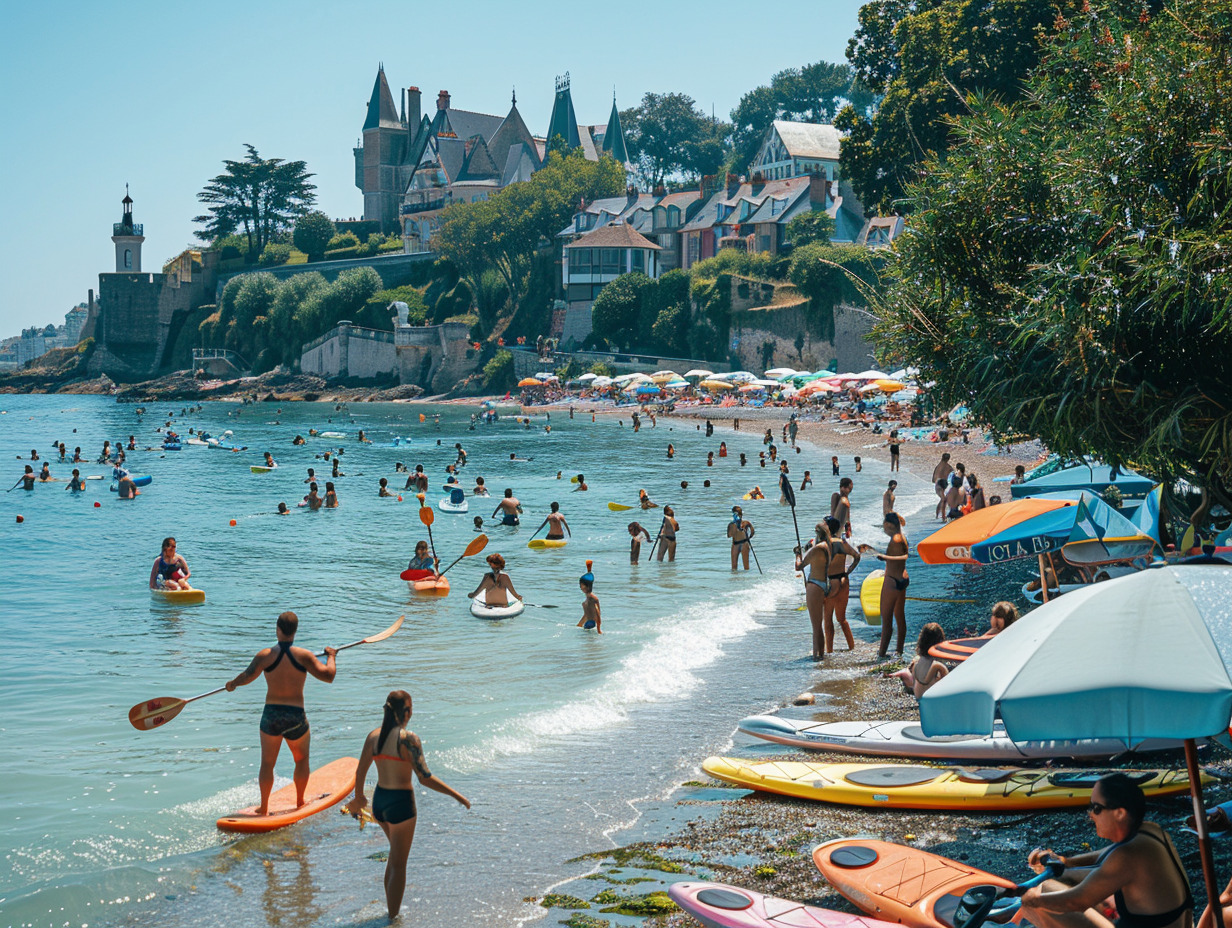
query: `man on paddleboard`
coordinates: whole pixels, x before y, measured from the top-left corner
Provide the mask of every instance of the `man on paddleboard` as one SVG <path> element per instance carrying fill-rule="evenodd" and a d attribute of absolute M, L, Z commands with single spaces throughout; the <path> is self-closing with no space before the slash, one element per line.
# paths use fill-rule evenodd
<path fill-rule="evenodd" d="M 266 815 L 274 781 L 274 768 L 283 740 L 287 742 L 295 762 L 293 778 L 297 793 L 297 807 L 303 806 L 310 773 L 309 756 L 310 737 L 309 726 L 304 709 L 304 689 L 308 673 L 326 683 L 332 683 L 336 675 L 335 648 L 325 647 L 326 663 L 322 664 L 312 652 L 292 645 L 298 626 L 298 616 L 288 610 L 279 616 L 276 625 L 277 645 L 258 652 L 244 671 L 226 684 L 227 692 L 248 684 L 264 673 L 267 685 L 267 695 L 260 725 L 261 760 L 259 773 L 260 801 L 257 814 Z"/>

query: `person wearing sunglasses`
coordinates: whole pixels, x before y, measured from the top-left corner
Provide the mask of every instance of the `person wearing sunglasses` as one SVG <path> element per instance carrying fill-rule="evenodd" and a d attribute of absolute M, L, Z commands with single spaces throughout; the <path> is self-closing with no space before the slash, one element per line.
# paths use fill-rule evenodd
<path fill-rule="evenodd" d="M 1042 872 L 1049 857 L 1060 861 L 1065 868 L 1058 879 L 1049 880 L 1027 891 L 1022 900 L 1023 920 L 1039 928 L 1183 928 L 1193 928 L 1193 898 L 1187 876 L 1172 841 L 1158 824 L 1144 821 L 1145 797 L 1135 781 L 1121 772 L 1100 777 L 1092 791 L 1088 812 L 1098 837 L 1113 843 L 1101 850 L 1063 857 L 1048 849 L 1037 848 L 1029 854 L 1028 863 L 1037 872 Z M 1115 904 L 1115 921 L 1102 913 L 1110 896 Z"/>

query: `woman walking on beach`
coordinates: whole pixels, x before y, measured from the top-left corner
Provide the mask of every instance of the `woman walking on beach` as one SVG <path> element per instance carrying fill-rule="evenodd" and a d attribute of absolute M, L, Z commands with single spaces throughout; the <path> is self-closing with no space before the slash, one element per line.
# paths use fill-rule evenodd
<path fill-rule="evenodd" d="M 838 624 L 844 635 L 849 651 L 854 649 L 854 637 L 846 616 L 850 592 L 850 577 L 860 562 L 861 555 L 839 532 L 841 526 L 835 518 L 827 517 L 824 522 L 831 536 L 831 558 L 828 570 L 830 593 L 824 604 L 823 617 L 826 653 L 832 653 L 835 636 L 834 623 Z M 847 564 L 848 556 L 853 559 Z"/>
<path fill-rule="evenodd" d="M 860 545 L 861 550 L 875 553 L 877 559 L 885 563 L 885 574 L 880 599 L 880 609 L 882 625 L 878 657 L 886 658 L 892 633 L 897 632 L 897 654 L 901 657 L 904 651 L 906 632 L 905 609 L 906 592 L 909 582 L 906 566 L 909 550 L 907 541 L 901 532 L 901 518 L 896 512 L 889 512 L 884 515 L 883 530 L 891 539 L 884 554 L 875 551 L 870 545 Z"/>
<path fill-rule="evenodd" d="M 461 794 L 433 775 L 428 768 L 419 736 L 405 729 L 412 715 L 412 699 L 404 690 L 390 691 L 384 706 L 384 717 L 381 727 L 369 733 L 365 741 L 356 771 L 355 796 L 344 809 L 356 818 L 368 804 L 364 791 L 366 777 L 370 766 L 376 764 L 379 779 L 372 798 L 372 816 L 387 836 L 390 846 L 384 878 L 388 915 L 391 923 L 398 917 L 406 884 L 406 864 L 413 841 L 417 819 L 412 773 L 417 776 L 421 785 L 452 797 L 469 810 L 470 802 Z"/>
<path fill-rule="evenodd" d="M 823 620 L 827 602 L 832 594 L 829 578 L 829 574 L 832 557 L 832 540 L 830 531 L 825 522 L 818 522 L 815 527 L 815 540 L 804 553 L 797 549 L 795 568 L 802 571 L 808 567 L 808 578 L 805 585 L 806 604 L 812 629 L 812 648 L 811 659 L 815 661 L 824 660 L 826 648 Z"/>

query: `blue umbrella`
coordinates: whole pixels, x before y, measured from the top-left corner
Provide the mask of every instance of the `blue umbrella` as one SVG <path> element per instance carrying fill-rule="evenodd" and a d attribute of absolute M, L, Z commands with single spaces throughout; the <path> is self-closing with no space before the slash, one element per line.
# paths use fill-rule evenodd
<path fill-rule="evenodd" d="M 1018 523 L 971 547 L 971 556 L 980 563 L 991 564 L 1022 558 L 1035 557 L 1073 542 L 1138 541 L 1130 557 L 1149 552 L 1154 548 L 1154 540 L 1092 492 L 1076 494 L 1075 504 L 1042 513 Z M 1119 557 L 1108 557 L 1112 560 L 1123 559 Z M 1091 559 L 1084 556 L 1084 563 Z"/>
<path fill-rule="evenodd" d="M 650 383 L 644 383 L 636 388 L 635 393 L 637 395 L 650 395 L 657 394 L 661 391 L 659 387 Z"/>

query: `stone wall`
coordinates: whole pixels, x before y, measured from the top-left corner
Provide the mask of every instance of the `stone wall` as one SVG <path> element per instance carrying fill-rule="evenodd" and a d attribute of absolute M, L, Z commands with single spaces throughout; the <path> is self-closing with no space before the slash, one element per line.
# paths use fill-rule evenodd
<path fill-rule="evenodd" d="M 404 385 L 417 384 L 430 393 L 444 393 L 478 370 L 478 354 L 470 345 L 470 327 L 464 323 L 448 322 L 433 326 L 397 325 L 394 334 L 400 383 Z"/>
<path fill-rule="evenodd" d="M 394 373 L 399 369 L 393 333 L 354 326 L 345 322 L 303 346 L 300 365 L 303 373 L 332 378 L 374 379 Z"/>

